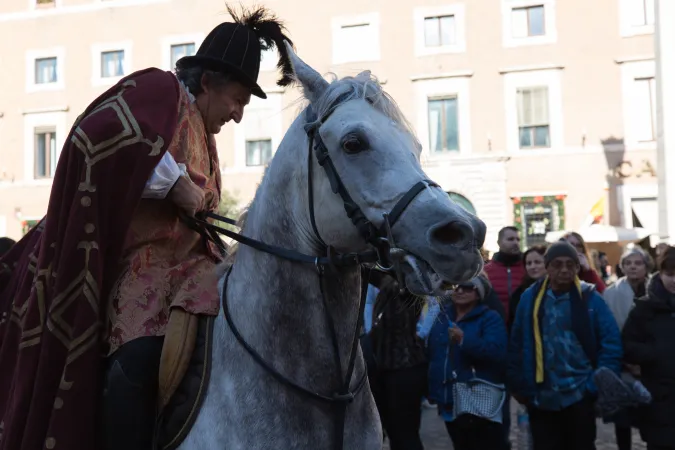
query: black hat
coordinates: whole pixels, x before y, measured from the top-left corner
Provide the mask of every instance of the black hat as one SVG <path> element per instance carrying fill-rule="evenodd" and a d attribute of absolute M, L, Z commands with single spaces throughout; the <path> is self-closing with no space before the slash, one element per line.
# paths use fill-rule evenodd
<path fill-rule="evenodd" d="M 577 250 L 570 244 L 566 241 L 561 240 L 550 245 L 545 253 L 544 257 L 545 265 L 548 266 L 551 261 L 556 258 L 561 257 L 569 257 L 578 264 L 580 263 Z"/>
<path fill-rule="evenodd" d="M 195 55 L 181 58 L 176 63 L 177 68 L 181 69 L 199 66 L 207 69 L 230 74 L 246 86 L 250 88 L 253 95 L 265 99 L 266 95 L 257 83 L 260 67 L 262 50 L 267 50 L 276 47 L 279 53 L 280 57 L 277 67 L 282 70 L 282 78 L 276 83 L 280 86 L 286 86 L 292 82 L 292 67 L 284 41 L 292 42 L 285 34 L 285 28 L 282 24 L 273 14 L 263 7 L 259 7 L 252 11 L 242 8 L 242 15 L 236 14 L 229 5 L 227 8 L 234 21 L 222 23 L 214 28 L 207 36 L 199 48 Z"/>

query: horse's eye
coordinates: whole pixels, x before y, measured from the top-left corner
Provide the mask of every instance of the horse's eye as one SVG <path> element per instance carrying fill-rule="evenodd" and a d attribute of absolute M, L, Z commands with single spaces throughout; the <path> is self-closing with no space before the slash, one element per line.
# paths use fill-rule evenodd
<path fill-rule="evenodd" d="M 346 152 L 352 154 L 357 153 L 362 151 L 365 147 L 360 140 L 356 137 L 350 137 L 343 142 L 343 147 Z"/>

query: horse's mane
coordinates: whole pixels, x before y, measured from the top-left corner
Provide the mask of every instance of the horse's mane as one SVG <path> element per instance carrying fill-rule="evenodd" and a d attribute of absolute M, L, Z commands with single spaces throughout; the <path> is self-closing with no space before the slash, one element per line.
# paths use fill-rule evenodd
<path fill-rule="evenodd" d="M 325 115 L 329 110 L 347 101 L 355 99 L 366 99 L 370 101 L 373 107 L 395 122 L 398 126 L 413 137 L 417 146 L 421 149 L 412 124 L 408 121 L 396 102 L 382 87 L 377 78 L 368 71 L 366 71 L 354 77 L 348 76 L 340 79 L 333 73 L 327 74 L 333 79 L 320 99 L 311 105 L 320 117 Z M 334 103 L 341 97 L 339 104 Z"/>

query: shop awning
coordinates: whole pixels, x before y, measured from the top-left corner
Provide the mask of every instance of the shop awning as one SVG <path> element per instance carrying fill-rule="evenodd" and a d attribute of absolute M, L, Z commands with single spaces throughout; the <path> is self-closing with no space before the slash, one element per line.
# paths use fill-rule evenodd
<path fill-rule="evenodd" d="M 658 215 L 658 202 L 656 198 L 637 198 L 631 200 L 631 207 L 634 214 L 637 218 L 643 228 L 647 229 L 651 234 L 658 233 L 659 228 Z"/>
<path fill-rule="evenodd" d="M 652 233 L 648 230 L 644 228 L 631 228 L 633 229 L 596 224 L 583 228 L 578 231 L 586 243 L 620 243 L 637 242 L 647 237 Z M 546 241 L 550 243 L 557 241 L 567 232 L 565 231 L 548 232 L 546 236 Z"/>

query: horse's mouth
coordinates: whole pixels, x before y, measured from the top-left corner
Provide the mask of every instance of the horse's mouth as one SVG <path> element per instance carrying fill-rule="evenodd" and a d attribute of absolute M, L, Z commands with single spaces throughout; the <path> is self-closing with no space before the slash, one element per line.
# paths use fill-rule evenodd
<path fill-rule="evenodd" d="M 430 264 L 418 257 L 410 253 L 406 253 L 400 261 L 402 274 L 406 288 L 413 294 L 421 296 L 439 296 L 443 295 L 455 285 L 473 277 L 475 270 L 466 270 L 454 279 L 449 279 L 441 275 L 434 271 Z"/>

